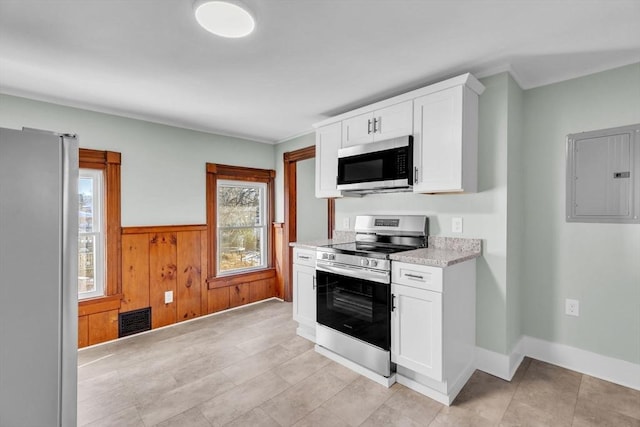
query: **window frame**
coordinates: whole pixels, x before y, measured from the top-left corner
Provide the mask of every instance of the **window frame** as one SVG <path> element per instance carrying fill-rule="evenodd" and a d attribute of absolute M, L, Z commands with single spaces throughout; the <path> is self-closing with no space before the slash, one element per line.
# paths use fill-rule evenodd
<path fill-rule="evenodd" d="M 235 274 L 239 274 L 268 268 L 267 263 L 269 253 L 268 240 L 268 232 L 266 219 L 267 197 L 267 184 L 262 182 L 251 182 L 239 180 L 235 180 L 219 179 L 217 183 L 217 190 L 224 186 L 229 187 L 260 188 L 260 195 L 259 224 L 251 226 L 250 225 L 242 226 L 221 226 L 219 223 L 220 210 L 217 210 L 216 226 L 217 228 L 217 247 L 220 248 L 222 244 L 221 239 L 223 230 L 240 229 L 255 229 L 260 230 L 261 235 L 260 254 L 260 265 L 252 267 L 239 268 L 222 271 L 220 259 L 222 252 L 219 250 L 216 255 L 217 261 L 217 268 L 216 275 L 217 277 Z M 216 194 L 218 207 L 220 204 L 220 193 L 217 191 Z"/>
<path fill-rule="evenodd" d="M 275 195 L 275 170 L 262 169 L 207 163 L 206 168 L 207 210 L 208 250 L 208 280 L 217 277 L 226 277 L 259 272 L 273 268 L 273 247 L 274 241 L 273 230 L 271 226 L 274 217 Z M 237 181 L 251 183 L 266 183 L 265 200 L 265 230 L 266 240 L 264 244 L 265 252 L 265 262 L 263 266 L 249 269 L 236 270 L 220 273 L 218 265 L 218 229 L 217 225 L 218 181 Z"/>
<path fill-rule="evenodd" d="M 106 268 L 105 245 L 105 234 L 104 183 L 105 179 L 103 171 L 99 169 L 87 168 L 80 168 L 80 177 L 85 177 L 93 179 L 93 186 L 92 190 L 93 198 L 92 202 L 93 206 L 92 217 L 92 231 L 88 232 L 82 232 L 79 227 L 78 232 L 78 236 L 94 236 L 94 244 L 95 246 L 93 254 L 94 263 L 94 281 L 95 291 L 83 292 L 78 291 L 78 300 L 82 301 L 90 298 L 101 297 L 105 295 L 105 272 Z"/>
<path fill-rule="evenodd" d="M 102 295 L 91 298 L 78 299 L 82 306 L 121 294 L 121 179 L 120 175 L 121 165 L 121 154 L 117 152 L 79 148 L 79 169 L 99 169 L 103 171 L 104 177 L 102 199 L 103 208 L 104 254 L 105 263 L 104 270 L 104 291 Z"/>

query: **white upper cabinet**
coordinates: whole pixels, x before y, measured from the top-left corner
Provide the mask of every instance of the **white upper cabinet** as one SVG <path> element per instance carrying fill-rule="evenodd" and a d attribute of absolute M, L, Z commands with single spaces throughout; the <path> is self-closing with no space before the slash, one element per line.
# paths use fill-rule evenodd
<path fill-rule="evenodd" d="M 341 197 L 341 192 L 337 190 L 337 173 L 338 163 L 337 154 L 340 147 L 341 149 L 341 134 L 342 130 L 341 121 L 321 127 L 316 130 L 316 167 L 315 171 L 316 175 L 315 184 L 316 182 L 315 196 L 318 198 L 324 198 Z"/>
<path fill-rule="evenodd" d="M 464 85 L 459 85 L 418 98 L 414 102 L 414 133 L 414 192 L 427 193 L 458 192 L 477 192 L 477 132 L 478 122 L 477 115 L 478 95 Z"/>
<path fill-rule="evenodd" d="M 412 134 L 413 130 L 413 102 L 409 100 L 370 112 L 342 120 L 342 147 L 346 147 L 361 144 Z"/>
<path fill-rule="evenodd" d="M 376 103 L 326 120 L 314 125 L 316 129 L 316 197 L 341 197 L 336 182 L 338 160 L 337 152 L 341 148 L 409 135 L 414 136 L 414 180 L 413 191 L 419 193 L 477 192 L 477 158 L 478 96 L 484 91 L 484 87 L 472 74 L 465 74 Z"/>

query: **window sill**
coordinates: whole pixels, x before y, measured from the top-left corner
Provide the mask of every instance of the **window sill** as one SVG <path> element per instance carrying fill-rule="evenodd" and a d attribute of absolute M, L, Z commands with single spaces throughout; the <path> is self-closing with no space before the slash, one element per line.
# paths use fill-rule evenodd
<path fill-rule="evenodd" d="M 117 294 L 113 295 L 84 299 L 79 301 L 78 308 L 78 316 L 83 316 L 101 312 L 120 309 L 122 294 Z"/>
<path fill-rule="evenodd" d="M 247 272 L 216 277 L 214 276 L 207 278 L 208 289 L 213 289 L 226 287 L 259 280 L 264 280 L 274 278 L 276 275 L 276 268 L 267 268 L 264 269 Z"/>

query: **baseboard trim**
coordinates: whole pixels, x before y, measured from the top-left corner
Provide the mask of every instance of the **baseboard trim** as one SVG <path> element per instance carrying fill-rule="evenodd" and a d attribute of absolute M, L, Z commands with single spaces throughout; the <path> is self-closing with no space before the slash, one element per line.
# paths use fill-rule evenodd
<path fill-rule="evenodd" d="M 527 356 L 607 381 L 611 382 L 640 391 L 640 364 L 633 363 L 558 343 L 551 342 L 531 337 L 525 336 L 525 345 Z"/>
<path fill-rule="evenodd" d="M 528 336 L 522 336 L 508 356 L 479 347 L 476 348 L 476 369 L 480 370 L 503 379 L 510 381 L 524 358 L 526 356 L 604 380 L 640 391 L 640 364 L 633 363 L 558 343 L 551 342 Z"/>
<path fill-rule="evenodd" d="M 476 346 L 476 368 L 484 372 L 508 381 L 512 379 L 525 356 L 524 347 L 524 337 L 522 337 L 509 355 L 499 353 Z"/>

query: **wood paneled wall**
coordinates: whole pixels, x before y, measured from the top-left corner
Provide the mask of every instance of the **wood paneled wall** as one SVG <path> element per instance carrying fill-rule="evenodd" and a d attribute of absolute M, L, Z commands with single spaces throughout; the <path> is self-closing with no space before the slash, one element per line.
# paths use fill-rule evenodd
<path fill-rule="evenodd" d="M 177 226 L 130 227 L 122 229 L 121 249 L 122 289 L 120 294 L 102 299 L 100 303 L 92 302 L 81 302 L 79 313 L 79 348 L 118 338 L 118 314 L 151 306 L 152 329 L 269 298 L 276 296 L 282 298 L 283 292 L 282 259 L 276 256 L 274 268 L 255 272 L 208 279 L 207 260 L 207 225 Z M 282 252 L 282 224 L 274 224 L 274 250 L 276 255 Z M 173 291 L 173 302 L 165 304 L 165 291 Z"/>
<path fill-rule="evenodd" d="M 123 297 L 120 313 L 151 306 L 152 328 L 157 328 L 204 315 L 202 308 L 202 296 L 206 287 L 206 253 L 206 225 L 201 225 L 187 226 L 138 227 L 124 228 L 122 237 Z M 173 301 L 165 304 L 165 292 L 173 292 Z"/>

